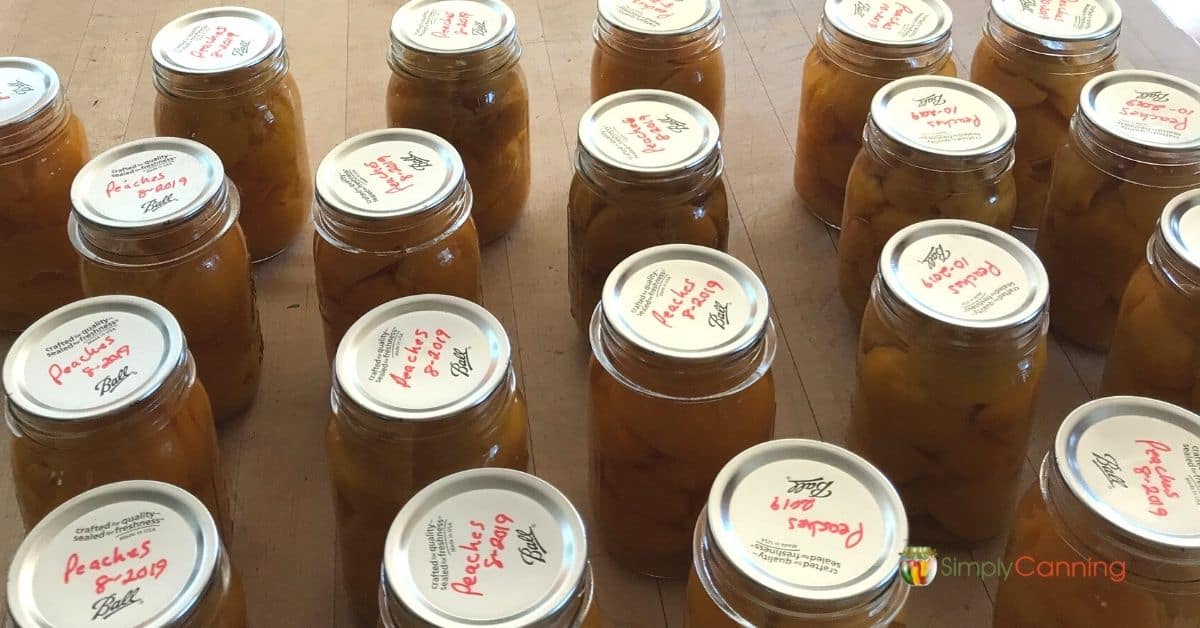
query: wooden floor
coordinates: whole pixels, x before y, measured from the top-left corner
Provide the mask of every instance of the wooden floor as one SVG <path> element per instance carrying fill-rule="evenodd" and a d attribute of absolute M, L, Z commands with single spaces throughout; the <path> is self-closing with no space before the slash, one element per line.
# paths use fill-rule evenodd
<path fill-rule="evenodd" d="M 819 16 L 820 0 L 727 0 L 728 113 L 723 136 L 732 206 L 731 251 L 761 273 L 770 289 L 783 342 L 775 367 L 779 393 L 778 434 L 841 442 L 849 411 L 856 335 L 837 297 L 834 278 L 835 237 L 798 206 L 790 182 L 802 60 L 811 46 Z M 323 353 L 308 234 L 286 254 L 256 269 L 267 346 L 263 386 L 253 413 L 221 434 L 224 469 L 236 500 L 233 547 L 247 587 L 252 622 L 257 628 L 346 626 L 346 609 L 337 582 L 331 499 L 321 436 L 329 405 L 329 372 Z M 485 250 L 485 303 L 508 328 L 530 404 L 533 461 L 538 474 L 560 487 L 586 512 L 585 366 L 588 350 L 569 316 L 565 271 L 566 198 L 578 118 L 588 104 L 593 0 L 514 0 L 531 92 L 534 186 L 527 213 L 512 235 Z M 168 20 L 189 10 L 222 3 L 207 0 L 0 0 L 0 53 L 39 57 L 56 67 L 88 132 L 93 151 L 153 134 L 149 39 Z M 282 21 L 303 96 L 313 164 L 344 137 L 384 125 L 386 25 L 399 0 L 259 0 L 244 3 L 267 11 Z M 1200 79 L 1200 46 L 1160 12 L 1179 8 L 1179 24 L 1195 24 L 1194 0 L 1120 0 L 1126 13 L 1122 64 Z M 654 581 L 623 572 L 594 549 L 599 599 L 612 626 L 682 626 L 682 584 Z M 1095 391 L 1103 358 L 1054 343 L 1040 402 L 1028 476 L 1050 441 L 1059 418 Z M 969 578 L 940 578 L 931 589 L 915 591 L 910 603 L 911 626 L 984 626 L 990 621 L 993 583 Z M 985 0 L 950 0 L 956 12 L 956 59 L 967 68 L 985 16 Z M 5 463 L 0 476 L 0 556 L 6 564 L 22 534 Z M 990 558 L 1002 549 L 997 542 L 972 552 L 976 558 Z"/>

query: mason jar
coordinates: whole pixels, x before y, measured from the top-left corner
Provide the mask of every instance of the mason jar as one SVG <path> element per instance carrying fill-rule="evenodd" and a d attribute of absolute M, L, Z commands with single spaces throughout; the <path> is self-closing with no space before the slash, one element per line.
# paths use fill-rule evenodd
<path fill-rule="evenodd" d="M 1014 567 L 1012 576 L 1001 580 L 996 596 L 995 628 L 1129 626 L 1149 628 L 1189 628 L 1200 625 L 1200 500 L 1195 496 L 1200 477 L 1196 456 L 1200 449 L 1200 417 L 1175 405 L 1139 397 L 1108 397 L 1090 401 L 1070 413 L 1059 428 L 1053 449 L 1045 455 L 1038 479 L 1022 499 L 1003 559 Z"/>
<path fill-rule="evenodd" d="M 503 467 L 525 471 L 528 465 L 528 424 L 526 406 L 513 369 L 510 342 L 500 322 L 483 308 L 465 299 L 443 295 L 419 295 L 391 301 L 368 312 L 344 335 L 334 361 L 331 419 L 326 434 L 326 450 L 332 479 L 342 572 L 356 626 L 370 627 L 378 623 L 380 568 L 387 533 L 398 511 L 421 489 L 448 474 L 479 467 Z"/>
<path fill-rule="evenodd" d="M 473 197 L 460 156 L 448 142 L 427 132 L 409 129 L 389 129 L 360 134 L 335 147 L 317 168 L 314 247 L 314 270 L 328 358 L 332 361 L 344 332 L 365 313 L 387 301 L 406 296 L 429 293 L 448 294 L 481 303 L 482 293 L 480 246 L 471 212 Z"/>
<path fill-rule="evenodd" d="M 766 288 L 750 269 L 731 256 L 709 248 L 690 245 L 657 246 L 631 256 L 613 270 L 592 320 L 590 337 L 593 355 L 589 369 L 588 419 L 590 427 L 590 494 L 596 531 L 608 553 L 624 568 L 658 577 L 684 577 L 690 561 L 692 531 L 717 473 L 736 453 L 773 437 L 776 407 L 771 367 L 778 346 Z"/>
<path fill-rule="evenodd" d="M 66 236 L 66 225 L 70 210 L 70 188 L 73 177 L 88 159 L 88 144 L 83 127 L 67 101 L 57 74 L 49 65 L 34 59 L 18 57 L 0 57 L 0 330 L 18 332 L 52 310 L 80 298 L 78 260 Z"/>
<path fill-rule="evenodd" d="M 1013 109 L 1017 120 L 1015 172 L 1017 199 L 1014 226 L 1023 229 L 1037 229 L 1042 222 L 1056 153 L 1067 140 L 1070 121 L 1078 106 L 1080 93 L 1085 84 L 1096 76 L 1115 69 L 1123 13 L 1115 0 L 1095 0 L 1064 2 L 1023 2 L 1019 0 L 991 0 L 987 21 L 972 61 L 970 80 L 1000 95 Z"/>
<path fill-rule="evenodd" d="M 106 484 L 76 496 L 51 512 L 29 532 L 12 559 L 7 582 L 7 628 L 63 628 L 92 625 L 124 627 L 151 626 L 166 628 L 246 628 L 246 602 L 238 572 L 233 568 L 214 517 L 199 499 L 177 486 L 156 481 L 138 480 Z"/>
<path fill-rule="evenodd" d="M 672 2 L 647 2 L 643 0 L 598 0 L 598 13 L 592 29 L 595 46 L 591 63 L 591 93 L 593 102 L 615 93 L 637 89 L 655 89 L 677 93 L 697 101 L 723 124 L 725 107 L 725 63 L 722 49 L 725 33 L 720 0 L 695 0 Z"/>
<path fill-rule="evenodd" d="M 1014 132 L 1017 126 L 1011 109 L 994 94 L 974 84 L 954 78 L 922 76 L 896 80 L 876 93 L 864 135 L 864 146 L 849 175 L 841 234 L 837 249 L 839 290 L 853 317 L 860 318 L 868 300 L 882 250 L 895 232 L 926 219 L 964 219 L 1007 230 L 1011 226 L 1017 196 L 1012 172 Z"/>
<path fill-rule="evenodd" d="M 657 90 L 638 90 L 612 95 L 594 104 L 581 118 L 575 160 L 575 172 L 568 199 L 568 281 L 572 314 L 580 330 L 585 332 L 610 273 L 622 260 L 646 248 L 667 244 L 693 244 L 725 251 L 728 246 L 729 223 L 728 198 L 722 178 L 723 168 L 719 127 L 714 117 L 700 104 L 684 96 Z"/>
<path fill-rule="evenodd" d="M 462 157 L 474 196 L 473 217 L 483 245 L 502 237 L 519 220 L 528 199 L 531 181 L 531 162 L 529 124 L 529 97 L 525 77 L 519 62 L 522 52 L 513 12 L 502 0 L 412 0 L 396 11 L 391 26 L 391 43 L 388 60 L 393 73 L 386 93 L 387 126 L 421 129 L 447 139 Z"/>
<path fill-rule="evenodd" d="M 154 84 L 157 90 L 154 114 L 156 134 L 192 139 L 211 147 L 219 156 L 226 172 L 240 191 L 244 209 L 239 218 L 253 261 L 263 261 L 284 251 L 306 226 L 314 187 L 308 156 L 300 92 L 293 77 L 281 27 L 274 18 L 258 10 L 240 7 L 218 7 L 193 12 L 175 19 L 158 32 L 151 45 Z"/>
<path fill-rule="evenodd" d="M 746 626 L 855 628 L 904 627 L 899 618 L 910 589 L 899 576 L 900 552 L 907 547 L 908 530 L 904 506 L 888 479 L 861 457 L 831 444 L 801 439 L 781 439 L 754 446 L 732 459 L 719 473 L 694 530 L 692 567 L 686 594 L 688 628 L 737 628 Z"/>
<path fill-rule="evenodd" d="M 594 582 L 588 557 L 588 546 L 583 519 L 565 495 L 543 480 L 520 471 L 492 468 L 462 471 L 436 481 L 417 493 L 399 512 L 389 530 L 382 560 L 382 581 L 379 587 L 380 625 L 386 628 L 450 628 L 523 626 L 543 628 L 600 628 L 600 617 L 594 601 Z"/>
<path fill-rule="evenodd" d="M 1052 325 L 1057 334 L 1088 348 L 1107 349 L 1115 326 L 1119 305 L 1129 281 L 1144 256 L 1146 244 L 1166 203 L 1180 193 L 1200 186 L 1200 86 L 1157 72 L 1131 70 L 1106 73 L 1085 85 L 1068 141 L 1057 155 L 1046 208 L 1046 216 L 1035 246 L 1051 279 L 1051 294 L 1055 307 Z"/>
<path fill-rule="evenodd" d="M 124 144 L 108 150 L 86 164 L 74 181 L 71 193 L 74 209 L 67 229 L 81 260 L 82 287 L 85 295 L 128 294 L 148 298 L 168 308 L 183 329 L 218 423 L 241 415 L 256 398 L 261 372 L 263 343 L 247 244 L 237 220 L 242 206 L 238 191 L 225 175 L 218 155 L 200 143 L 178 138 L 152 138 Z"/>
<path fill-rule="evenodd" d="M 934 74 L 956 77 L 957 69 L 951 54 L 951 9 L 941 0 L 826 0 L 812 49 L 804 61 L 794 175 L 794 185 L 803 204 L 818 218 L 833 228 L 841 228 L 848 176 L 862 145 L 863 132 L 875 93 L 887 83 L 908 76 Z"/>
<path fill-rule="evenodd" d="M 900 230 L 885 247 L 862 324 L 857 361 L 857 382 L 848 434 L 849 447 L 873 463 L 893 482 L 904 501 L 913 542 L 932 546 L 975 543 L 1002 533 L 1018 497 L 1020 475 L 1032 426 L 1034 402 L 1045 367 L 1048 287 L 1045 273 L 1034 253 L 1010 235 L 988 226 L 962 220 L 930 220 Z"/>
<path fill-rule="evenodd" d="M 85 299 L 55 310 L 30 326 L 12 345 L 3 364 L 7 424 L 12 434 L 10 457 L 17 505 L 27 530 L 68 499 L 105 483 L 145 478 L 174 484 L 197 496 L 229 534 L 230 512 L 220 469 L 218 446 L 210 405 L 178 322 L 164 307 L 140 297 L 117 295 Z"/>

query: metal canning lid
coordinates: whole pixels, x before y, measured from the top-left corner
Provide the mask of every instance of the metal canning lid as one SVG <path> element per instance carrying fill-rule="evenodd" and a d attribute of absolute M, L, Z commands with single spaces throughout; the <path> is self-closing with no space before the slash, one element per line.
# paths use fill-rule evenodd
<path fill-rule="evenodd" d="M 464 178 L 464 167 L 460 156 L 450 143 L 436 135 L 420 130 L 394 128 L 369 132 L 350 138 L 336 147 L 322 160 L 316 175 L 316 193 L 322 203 L 335 211 L 363 218 L 389 218 L 414 214 L 436 208 L 460 186 Z"/>
<path fill-rule="evenodd" d="M 719 0 L 598 0 L 598 13 L 604 21 L 624 30 L 641 34 L 671 36 L 692 33 L 705 27 L 721 17 L 722 11 Z"/>
<path fill-rule="evenodd" d="M 86 163 L 74 179 L 71 189 L 71 199 L 76 217 L 86 224 L 108 229 L 133 229 L 160 228 L 183 222 L 195 216 L 220 192 L 225 183 L 225 175 L 222 163 L 216 153 L 203 144 L 187 139 L 167 137 L 155 137 L 132 142 L 109 149 Z"/>
<path fill-rule="evenodd" d="M 730 355 L 753 345 L 764 334 L 770 311 L 769 298 L 764 284 L 750 268 L 732 256 L 711 248 L 682 244 L 651 247 L 626 258 L 610 274 L 603 289 L 601 308 L 605 319 L 615 333 L 649 352 L 671 358 L 700 360 Z"/>
<path fill-rule="evenodd" d="M 788 598 L 809 601 L 846 601 L 890 585 L 899 569 L 899 555 L 908 543 L 908 527 L 904 507 L 896 490 L 882 473 L 857 454 L 833 445 L 805 439 L 780 439 L 754 446 L 733 458 L 716 477 L 709 495 L 706 512 L 708 527 L 716 546 L 740 573 L 758 584 Z"/>
<path fill-rule="evenodd" d="M 122 410 L 152 395 L 183 361 L 186 351 L 183 333 L 177 321 L 165 308 L 150 300 L 126 295 L 112 295 L 84 299 L 64 306 L 48 314 L 29 327 L 17 338 L 4 361 L 3 380 L 9 403 L 34 416 L 56 420 L 83 420 Z"/>
<path fill-rule="evenodd" d="M 383 558 L 384 576 L 388 589 L 405 607 L 430 625 L 449 627 L 469 626 L 512 627 L 538 625 L 561 614 L 581 587 L 587 564 L 587 544 L 582 517 L 560 491 L 539 478 L 519 471 L 495 468 L 464 471 L 442 478 L 420 491 L 402 508 L 388 532 Z"/>
<path fill-rule="evenodd" d="M 594 158 L 612 167 L 639 173 L 662 173 L 683 170 L 700 164 L 719 148 L 720 131 L 716 118 L 702 105 L 689 97 L 666 91 L 645 89 L 620 92 L 597 101 L 581 117 L 578 133 L 580 147 Z"/>
<path fill-rule="evenodd" d="M 1105 131 L 1122 139 L 1148 148 L 1174 152 L 1188 152 L 1200 149 L 1200 88 L 1191 82 L 1162 73 L 1138 70 L 1124 70 L 1106 73 L 1091 80 L 1083 87 L 1078 113 Z"/>
<path fill-rule="evenodd" d="M 1115 0 L 991 0 L 991 11 L 1005 23 L 1034 36 L 1062 41 L 1079 41 L 1102 40 L 1116 35 L 1122 26 L 1122 10 Z"/>
<path fill-rule="evenodd" d="M 39 60 L 22 57 L 0 57 L 0 127 L 25 122 L 50 105 L 61 93 L 61 85 L 58 75 L 52 67 Z"/>
<path fill-rule="evenodd" d="M 1200 210 L 1200 190 L 1192 190 L 1179 195 L 1168 203 L 1160 219 L 1158 226 L 1159 235 L 1170 248 L 1184 260 L 1195 268 L 1200 269 Z"/>
<path fill-rule="evenodd" d="M 1185 409 L 1162 401 L 1138 397 L 1111 397 L 1089 401 L 1071 412 L 1059 427 L 1054 448 L 1055 463 L 1071 492 L 1087 507 L 1119 529 L 1158 546 L 1196 550 L 1200 549 L 1200 432 L 1200 417 Z"/>
<path fill-rule="evenodd" d="M 273 17 L 259 10 L 242 7 L 217 7 L 188 13 L 170 22 L 157 33 L 151 44 L 153 64 L 183 74 L 212 74 L 250 67 L 279 52 L 285 43 L 281 26 Z"/>
<path fill-rule="evenodd" d="M 334 372 L 337 382 L 351 399 L 365 409 L 383 418 L 401 420 L 432 420 L 449 417 L 480 404 L 504 382 L 510 369 L 511 346 L 503 326 L 490 312 L 473 302 L 452 296 L 427 294 L 396 299 L 371 310 L 352 325 L 340 343 L 335 359 Z"/>
<path fill-rule="evenodd" d="M 897 46 L 920 46 L 934 43 L 949 36 L 953 20 L 951 8 L 942 0 L 825 0 L 824 15 L 829 24 L 846 35 L 878 45 Z"/>
<path fill-rule="evenodd" d="M 1009 234 L 983 224 L 961 220 L 940 219 L 920 222 L 899 231 L 885 245 L 881 255 L 879 272 L 884 285 L 907 305 L 926 317 L 956 327 L 979 329 L 1002 329 L 1020 325 L 1036 318 L 1046 309 L 1048 300 L 1048 280 L 1045 269 L 1033 251 Z"/>
<path fill-rule="evenodd" d="M 979 157 L 1006 153 L 1012 150 L 1015 139 L 1016 119 L 1011 107 L 995 94 L 973 83 L 950 77 L 920 75 L 899 79 L 888 84 L 877 92 L 871 103 L 871 119 L 880 130 L 891 139 L 913 149 L 936 155 L 952 157 Z"/>
<path fill-rule="evenodd" d="M 174 626 L 188 615 L 208 588 L 217 568 L 221 546 L 214 518 L 196 497 L 173 485 L 150 481 L 125 481 L 99 487 L 76 496 L 54 510 L 33 528 L 17 550 L 9 571 L 7 590 L 9 610 L 20 628 L 60 628 L 66 626 L 104 625 L 150 627 Z"/>
<path fill-rule="evenodd" d="M 435 54 L 462 54 L 478 52 L 491 48 L 509 39 L 514 34 L 516 27 L 516 17 L 510 7 L 500 0 L 412 0 L 403 6 L 394 14 L 391 25 L 391 37 L 393 44 L 414 50 Z"/>

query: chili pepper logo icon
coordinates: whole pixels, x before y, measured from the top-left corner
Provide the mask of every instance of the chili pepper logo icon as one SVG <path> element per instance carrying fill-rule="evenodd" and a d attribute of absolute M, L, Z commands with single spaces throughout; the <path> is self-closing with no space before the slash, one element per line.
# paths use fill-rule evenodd
<path fill-rule="evenodd" d="M 932 547 L 908 547 L 901 553 L 899 561 L 900 574 L 904 581 L 910 585 L 921 587 L 927 586 L 932 583 L 937 574 L 937 568 L 938 564 L 936 552 Z"/>

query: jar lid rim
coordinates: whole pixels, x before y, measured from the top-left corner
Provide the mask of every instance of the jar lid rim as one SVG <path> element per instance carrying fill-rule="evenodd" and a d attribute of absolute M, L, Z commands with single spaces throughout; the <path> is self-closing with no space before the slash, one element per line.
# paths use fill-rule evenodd
<path fill-rule="evenodd" d="M 515 13 L 503 0 L 411 0 L 399 8 L 393 15 L 390 25 L 389 36 L 393 46 L 398 46 L 427 54 L 454 56 L 476 53 L 491 49 L 515 37 L 517 24 Z M 424 11 L 440 8 L 436 5 L 447 5 L 451 7 L 474 5 L 487 12 L 485 19 L 494 29 L 487 33 L 487 36 L 462 47 L 440 47 L 430 44 L 434 40 L 412 31 L 414 21 L 420 29 L 425 26 L 422 17 Z"/>
<path fill-rule="evenodd" d="M 657 22 L 647 16 L 628 15 L 630 3 L 626 0 L 597 0 L 597 11 L 599 18 L 616 28 L 641 35 L 660 36 L 674 36 L 690 34 L 705 28 L 722 17 L 722 8 L 720 0 L 703 0 L 703 11 L 696 17 L 685 22 L 673 21 Z M 643 27 L 639 27 L 636 21 L 638 17 L 642 18 Z"/>
<path fill-rule="evenodd" d="M 52 66 L 42 60 L 26 57 L 10 56 L 0 58 L 0 77 L 7 73 L 28 73 L 41 80 L 41 85 L 27 85 L 35 90 L 36 96 L 32 101 L 24 103 L 20 109 L 7 112 L 7 117 L 0 117 L 0 128 L 14 126 L 27 122 L 49 107 L 63 95 L 59 76 Z"/>
<path fill-rule="evenodd" d="M 151 42 L 152 61 L 155 66 L 179 75 L 213 75 L 253 67 L 283 50 L 285 43 L 281 25 L 274 17 L 257 9 L 235 6 L 223 6 L 197 10 L 175 18 L 158 31 Z M 233 63 L 221 62 L 200 64 L 192 63 L 189 57 L 198 58 L 190 45 L 196 28 L 203 28 L 203 22 L 222 19 L 245 20 L 259 30 L 253 37 L 240 41 L 250 53 L 242 55 Z M 228 57 L 224 53 L 215 58 L 224 59 L 236 55 L 231 53 Z"/>
<path fill-rule="evenodd" d="M 1122 27 L 1123 15 L 1120 5 L 1114 0 L 1088 0 L 1088 5 L 1103 13 L 1104 19 L 1094 27 L 1073 32 L 1047 29 L 1037 30 L 1038 21 L 1022 19 L 1024 14 L 1030 13 L 1019 0 L 990 0 L 990 11 L 1007 25 L 1031 36 L 1054 41 L 1073 42 L 1107 40 L 1117 35 Z"/>
<path fill-rule="evenodd" d="M 950 38 L 953 21 L 953 10 L 942 0 L 916 0 L 932 13 L 935 20 L 931 28 L 924 28 L 917 36 L 905 38 L 891 38 L 875 35 L 871 31 L 860 28 L 851 21 L 850 17 L 865 17 L 859 13 L 863 4 L 869 9 L 873 5 L 857 0 L 824 0 L 823 15 L 826 22 L 840 33 L 858 40 L 875 45 L 893 47 L 903 47 L 926 46 Z"/>
<path fill-rule="evenodd" d="M 613 168 L 640 174 L 662 174 L 683 171 L 700 165 L 720 150 L 720 128 L 715 116 L 697 101 L 681 94 L 656 89 L 638 89 L 615 93 L 597 101 L 584 112 L 578 125 L 578 147 L 591 157 Z M 617 124 L 637 124 L 638 128 L 627 131 L 617 129 Z M 645 128 L 649 122 L 658 125 L 656 129 Z M 636 144 L 639 140 L 646 146 L 639 151 Z"/>
<path fill-rule="evenodd" d="M 1200 152 L 1200 127 L 1196 124 L 1187 124 L 1200 108 L 1200 86 L 1184 79 L 1160 72 L 1144 70 L 1116 70 L 1099 75 L 1088 82 L 1082 89 L 1080 101 L 1076 115 L 1082 117 L 1112 136 L 1144 148 L 1176 154 L 1192 155 Z M 1124 106 L 1131 94 L 1115 91 L 1123 85 L 1137 94 L 1139 84 L 1150 88 L 1174 90 L 1175 94 L 1165 94 L 1168 99 L 1174 95 L 1183 97 L 1191 112 L 1183 118 L 1188 134 L 1173 139 L 1156 133 L 1156 129 L 1141 131 L 1122 125 L 1123 117 L 1113 115 L 1112 107 L 1129 108 Z M 1145 113 L 1169 125 L 1159 110 Z M 1158 107 L 1157 103 L 1151 103 L 1151 107 Z M 1134 110 L 1131 115 L 1142 113 Z M 1167 110 L 1169 114 L 1174 115 L 1173 110 Z M 1160 141 L 1157 137 L 1167 138 Z"/>

